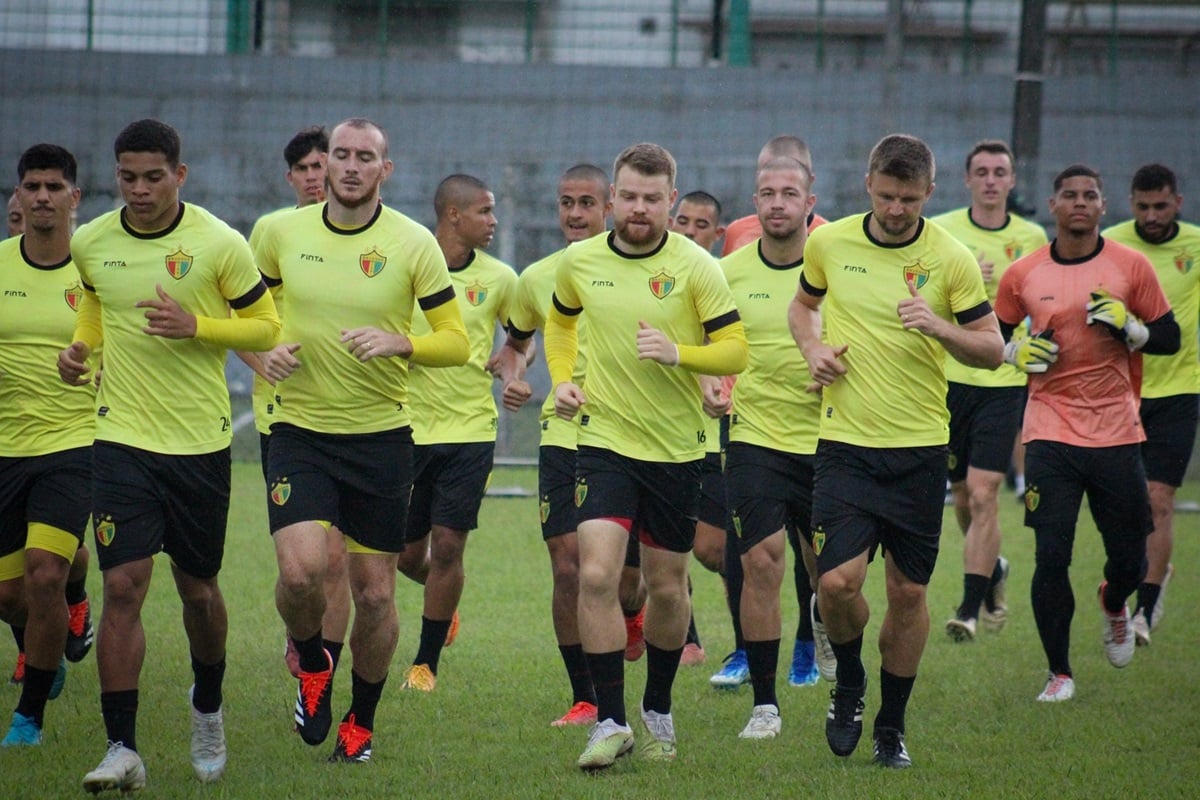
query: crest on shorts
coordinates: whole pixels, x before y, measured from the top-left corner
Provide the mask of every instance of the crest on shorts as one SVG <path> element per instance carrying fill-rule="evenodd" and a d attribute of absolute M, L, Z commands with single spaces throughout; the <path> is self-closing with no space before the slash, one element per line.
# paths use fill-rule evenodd
<path fill-rule="evenodd" d="M 957 456 L 953 453 L 948 453 L 947 458 L 947 468 L 952 471 L 956 468 L 957 464 Z"/>
<path fill-rule="evenodd" d="M 539 505 L 539 510 L 540 520 L 543 525 L 548 521 L 550 513 L 550 503 L 547 495 L 543 495 L 540 500 Z"/>
<path fill-rule="evenodd" d="M 817 526 L 812 533 L 811 542 L 813 550 L 815 555 L 820 556 L 826 541 L 826 535 L 822 526 Z"/>
<path fill-rule="evenodd" d="M 1006 258 L 1011 262 L 1021 257 L 1025 251 L 1019 242 L 1013 241 L 1005 244 L 1005 250 Z"/>
<path fill-rule="evenodd" d="M 1024 501 L 1027 511 L 1032 512 L 1036 511 L 1040 502 L 1040 494 L 1038 490 L 1035 486 L 1029 486 L 1025 492 Z"/>
<path fill-rule="evenodd" d="M 386 265 L 387 258 L 375 249 L 371 251 L 360 255 L 359 260 L 360 267 L 365 275 L 369 278 L 375 277 L 383 270 Z"/>
<path fill-rule="evenodd" d="M 291 488 L 287 478 L 282 478 L 274 483 L 271 488 L 270 495 L 272 502 L 279 506 L 284 506 L 290 497 Z"/>
<path fill-rule="evenodd" d="M 930 273 L 918 263 L 906 266 L 903 270 L 904 277 L 906 282 L 911 282 L 918 291 L 925 286 L 928 281 Z"/>
<path fill-rule="evenodd" d="M 734 510 L 731 515 L 731 517 L 734 527 L 736 536 L 741 539 L 743 535 L 742 530 L 742 525 L 740 515 Z"/>
<path fill-rule="evenodd" d="M 83 291 L 78 281 L 70 287 L 64 290 L 64 299 L 67 304 L 73 311 L 77 311 L 83 295 Z"/>
<path fill-rule="evenodd" d="M 1177 270 L 1185 275 L 1190 272 L 1194 264 L 1194 260 L 1190 253 L 1182 252 L 1175 255 L 1174 263 Z"/>
<path fill-rule="evenodd" d="M 585 500 L 587 495 L 588 488 L 585 480 L 580 479 L 576 481 L 574 496 L 574 501 L 577 508 L 581 507 Z"/>
<path fill-rule="evenodd" d="M 649 287 L 652 293 L 660 300 L 665 298 L 673 289 L 675 285 L 675 278 L 666 274 L 665 272 L 660 272 L 649 279 Z"/>
<path fill-rule="evenodd" d="M 193 257 L 182 250 L 178 249 L 173 253 L 166 256 L 165 261 L 166 270 L 174 279 L 179 280 L 183 278 L 191 269 L 193 262 Z"/>
<path fill-rule="evenodd" d="M 465 296 L 470 305 L 477 307 L 484 303 L 488 294 L 488 289 L 482 284 L 477 282 L 466 287 L 465 292 Z"/>
<path fill-rule="evenodd" d="M 93 521 L 96 541 L 102 546 L 106 547 L 110 545 L 115 538 L 115 524 L 108 515 L 103 518 L 96 517 Z"/>

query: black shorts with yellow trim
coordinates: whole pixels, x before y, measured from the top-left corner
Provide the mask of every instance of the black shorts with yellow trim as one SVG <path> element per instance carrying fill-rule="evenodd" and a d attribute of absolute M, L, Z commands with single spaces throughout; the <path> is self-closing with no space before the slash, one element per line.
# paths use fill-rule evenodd
<path fill-rule="evenodd" d="M 1021 426 L 1026 388 L 1022 386 L 1010 387 L 983 387 L 949 382 L 947 394 L 947 407 L 950 413 L 950 432 L 947 459 L 947 470 L 950 481 L 957 482 L 965 480 L 968 467 L 1000 473 L 1007 472 L 1012 456 L 1012 450 Z"/>
<path fill-rule="evenodd" d="M 271 532 L 302 522 L 323 521 L 337 524 L 348 537 L 363 547 L 385 553 L 396 553 L 403 549 L 413 476 L 413 447 L 411 427 L 364 434 L 332 434 L 316 432 L 277 422 L 271 429 L 269 452 L 268 507 Z"/>
<path fill-rule="evenodd" d="M 1195 442 L 1200 405 L 1200 394 L 1183 394 L 1159 398 L 1143 398 L 1139 407 L 1143 429 L 1147 438 L 1140 446 L 1147 479 L 1178 488 L 1182 486 Z"/>
<path fill-rule="evenodd" d="M 538 457 L 538 486 L 540 522 L 543 539 L 546 540 L 577 531 L 577 511 L 574 501 L 576 454 L 574 449 L 556 446 L 540 446 Z"/>
<path fill-rule="evenodd" d="M 218 575 L 222 564 L 230 496 L 231 457 L 229 448 L 198 455 L 160 454 L 112 442 L 98 441 L 93 445 L 93 524 L 97 558 L 102 571 L 165 552 L 183 573 L 204 580 Z"/>
<path fill-rule="evenodd" d="M 40 523 L 73 535 L 82 543 L 91 512 L 91 487 L 92 448 L 88 446 L 35 456 L 0 457 L 0 558 L 25 548 L 29 523 Z"/>
<path fill-rule="evenodd" d="M 407 525 L 406 542 L 418 541 L 428 535 L 434 524 L 455 530 L 470 531 L 478 527 L 478 514 L 489 483 L 493 465 L 495 445 L 493 441 L 470 443 L 415 445 L 413 451 L 414 477 Z"/>
<path fill-rule="evenodd" d="M 944 504 L 946 448 L 942 446 L 895 448 L 870 448 L 821 439 L 816 454 L 811 542 L 822 574 L 866 552 L 872 557 L 880 546 L 906 577 L 919 584 L 928 584 L 936 563 Z"/>
<path fill-rule="evenodd" d="M 701 469 L 701 489 L 698 516 L 700 521 L 714 527 L 724 529 L 729 523 L 729 505 L 727 497 L 726 480 L 722 470 L 724 454 L 710 452 L 705 455 Z"/>
<path fill-rule="evenodd" d="M 577 452 L 575 499 L 579 521 L 603 518 L 625 518 L 634 520 L 633 528 L 642 544 L 674 552 L 687 553 L 693 548 L 700 490 L 701 459 L 682 463 L 646 461 L 632 458 L 601 448 L 581 446 Z"/>
<path fill-rule="evenodd" d="M 742 442 L 730 442 L 726 458 L 726 478 L 733 530 L 738 540 L 739 552 L 743 554 L 771 535 L 783 529 L 799 531 L 804 538 L 810 539 L 815 456 L 789 453 Z"/>

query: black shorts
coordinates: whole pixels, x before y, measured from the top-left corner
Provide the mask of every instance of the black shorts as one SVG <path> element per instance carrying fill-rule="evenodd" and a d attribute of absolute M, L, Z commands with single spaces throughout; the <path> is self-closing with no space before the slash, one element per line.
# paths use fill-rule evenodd
<path fill-rule="evenodd" d="M 729 522 L 729 508 L 727 500 L 725 477 L 722 472 L 722 463 L 724 459 L 722 453 L 707 453 L 702 463 L 701 472 L 701 490 L 698 515 L 700 521 L 714 527 L 724 529 Z"/>
<path fill-rule="evenodd" d="M 165 552 L 182 572 L 195 578 L 206 579 L 216 576 L 222 565 L 230 495 L 231 457 L 229 448 L 202 455 L 175 455 L 159 454 L 111 442 L 97 441 L 93 447 L 93 524 L 97 555 L 101 571 Z"/>
<path fill-rule="evenodd" d="M 1035 440 L 1027 444 L 1026 463 L 1025 525 L 1031 528 L 1068 525 L 1074 528 L 1085 493 L 1098 530 L 1103 534 L 1146 536 L 1153 528 L 1149 497 L 1139 445 L 1135 444 L 1106 447 L 1090 448 L 1043 440 Z"/>
<path fill-rule="evenodd" d="M 680 463 L 644 461 L 630 458 L 601 448 L 581 446 L 577 452 L 575 499 L 580 521 L 602 518 L 630 518 L 641 543 L 674 552 L 687 553 L 693 548 L 700 489 L 701 460 Z"/>
<path fill-rule="evenodd" d="M 262 472 L 264 478 L 264 482 L 269 485 L 268 472 L 269 474 L 269 434 L 259 432 L 260 456 L 260 460 Z"/>
<path fill-rule="evenodd" d="M 555 446 L 540 446 L 539 450 L 538 477 L 539 509 L 542 535 L 545 540 L 576 531 L 576 510 L 574 499 L 576 450 Z"/>
<path fill-rule="evenodd" d="M 953 483 L 965 480 L 968 466 L 993 472 L 1006 473 L 1011 462 L 1013 446 L 1021 427 L 1026 387 L 981 387 L 949 382 L 946 402 L 950 415 L 950 434 L 947 458 L 948 477 Z"/>
<path fill-rule="evenodd" d="M 1141 420 L 1147 440 L 1140 445 L 1147 479 L 1178 488 L 1182 485 L 1192 453 L 1197 431 L 1198 412 L 1200 412 L 1200 395 L 1186 394 L 1160 398 L 1142 399 L 1140 407 Z"/>
<path fill-rule="evenodd" d="M 433 524 L 456 530 L 469 531 L 478 527 L 478 514 L 489 482 L 494 460 L 494 442 L 418 445 L 413 448 L 413 485 L 405 542 L 416 542 L 429 534 Z"/>
<path fill-rule="evenodd" d="M 816 456 L 811 543 L 816 554 L 819 573 L 824 573 L 866 552 L 873 557 L 876 546 L 881 546 L 905 576 L 919 584 L 928 584 L 936 563 L 944 505 L 946 450 L 944 446 L 901 448 L 867 448 L 821 439 Z"/>
<path fill-rule="evenodd" d="M 0 457 L 0 558 L 25 548 L 29 523 L 40 523 L 74 535 L 81 543 L 91 512 L 91 447 L 81 447 L 38 456 L 18 457 Z"/>
<path fill-rule="evenodd" d="M 338 525 L 345 534 L 362 546 L 391 554 L 403 549 L 413 472 L 411 427 L 366 434 L 324 434 L 277 422 L 272 428 L 269 452 L 268 507 L 271 532 L 300 522 L 323 521 Z"/>
<path fill-rule="evenodd" d="M 793 454 L 741 442 L 731 442 L 727 452 L 726 475 L 733 529 L 738 539 L 740 553 L 745 553 L 762 540 L 782 529 L 799 531 L 804 538 L 810 539 L 815 456 Z"/>

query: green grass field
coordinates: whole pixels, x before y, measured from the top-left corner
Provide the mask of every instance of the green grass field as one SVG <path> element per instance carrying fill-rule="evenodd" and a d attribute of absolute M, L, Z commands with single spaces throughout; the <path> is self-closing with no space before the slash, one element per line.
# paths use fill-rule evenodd
<path fill-rule="evenodd" d="M 680 757 L 669 767 L 626 760 L 605 774 L 588 776 L 573 767 L 587 731 L 548 727 L 571 699 L 549 622 L 550 574 L 533 498 L 488 498 L 468 552 L 461 635 L 443 657 L 437 690 L 430 695 L 400 691 L 401 673 L 415 652 L 420 616 L 420 589 L 402 579 L 397 594 L 402 641 L 377 719 L 373 763 L 359 767 L 325 763 L 333 743 L 307 748 L 290 729 L 295 687 L 282 662 L 283 633 L 271 596 L 276 567 L 266 527 L 261 476 L 255 463 L 235 464 L 235 490 L 222 584 L 231 616 L 225 703 L 230 765 L 222 782 L 204 787 L 193 777 L 188 758 L 189 721 L 186 694 L 191 678 L 177 601 L 166 565 L 161 563 L 145 611 L 148 652 L 142 680 L 139 743 L 150 776 L 145 796 L 164 798 L 364 798 L 624 797 L 1083 798 L 1192 798 L 1200 794 L 1200 694 L 1191 671 L 1199 666 L 1200 590 L 1200 515 L 1180 514 L 1167 614 L 1149 649 L 1138 650 L 1132 666 L 1118 671 L 1105 661 L 1094 592 L 1101 575 L 1100 541 L 1085 510 L 1080 527 L 1072 576 L 1078 602 L 1072 643 L 1077 699 L 1057 706 L 1033 702 L 1045 682 L 1045 667 L 1028 603 L 1033 541 L 1010 494 L 1003 497 L 1004 552 L 1013 564 L 1009 587 L 1010 621 L 1004 630 L 967 645 L 953 645 L 942 631 L 961 590 L 961 538 L 947 511 L 942 556 L 930 590 L 932 632 L 908 714 L 908 745 L 916 768 L 903 772 L 883 771 L 870 764 L 870 722 L 878 706 L 876 647 L 883 570 L 874 566 L 867 584 L 874 612 L 864 653 L 873 686 L 867 695 L 867 735 L 852 758 L 841 760 L 829 753 L 822 734 L 829 687 L 786 687 L 786 663 L 780 663 L 783 736 L 753 743 L 736 738 L 750 714 L 751 692 L 719 693 L 707 681 L 732 643 L 719 580 L 694 566 L 696 616 L 710 663 L 680 671 L 674 700 Z M 9 798 L 81 797 L 80 779 L 104 754 L 94 654 L 72 668 L 65 692 L 49 709 L 43 747 L 0 751 L 0 768 Z M 644 661 L 628 668 L 628 707 L 635 710 L 644 680 Z M 494 477 L 495 486 L 534 485 L 533 470 L 502 470 Z M 349 674 L 344 668 L 337 677 L 333 711 L 339 718 L 349 701 Z M 797 611 L 785 588 L 785 652 L 789 655 Z M 10 669 L 15 651 L 8 633 L 0 633 L 0 668 Z M 15 707 L 18 688 L 2 685 L 0 706 Z M 1200 485 L 1192 482 L 1181 493 L 1181 499 L 1200 500 Z M 94 600 L 99 597 L 99 575 L 89 578 Z"/>

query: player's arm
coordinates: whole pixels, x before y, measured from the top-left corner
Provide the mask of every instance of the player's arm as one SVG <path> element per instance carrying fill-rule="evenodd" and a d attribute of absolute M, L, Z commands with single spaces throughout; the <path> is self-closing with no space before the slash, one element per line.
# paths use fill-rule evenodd
<path fill-rule="evenodd" d="M 547 317 L 544 334 L 546 358 L 554 394 L 556 416 L 565 419 L 572 419 L 586 401 L 586 396 L 581 388 L 572 381 L 578 350 L 578 316 L 582 309 L 565 306 L 558 300 L 557 290 Z"/>
<path fill-rule="evenodd" d="M 82 282 L 83 293 L 76 314 L 76 323 L 72 338 L 72 344 L 60 352 L 57 361 L 57 367 L 62 380 L 71 385 L 83 385 L 89 382 L 87 359 L 103 342 L 103 334 L 101 318 L 101 304 L 92 287 Z"/>
<path fill-rule="evenodd" d="M 1124 302 L 1100 288 L 1090 294 L 1090 301 L 1086 307 L 1088 325 L 1099 324 L 1115 338 L 1124 343 L 1132 350 L 1140 350 L 1149 355 L 1169 355 L 1178 352 L 1181 341 L 1181 332 L 1171 310 L 1150 322 L 1144 322 L 1128 310 Z"/>
<path fill-rule="evenodd" d="M 955 314 L 956 324 L 945 323 L 930 334 L 939 341 L 950 355 L 958 361 L 968 366 L 986 369 L 994 369 L 1004 362 L 1004 341 L 1000 334 L 998 323 L 989 303 L 985 302 L 975 307 Z"/>
<path fill-rule="evenodd" d="M 796 294 L 789 305 L 788 314 L 789 331 L 805 359 L 814 382 L 807 387 L 808 391 L 816 391 L 823 386 L 829 386 L 848 370 L 840 360 L 849 348 L 847 344 L 835 348 L 822 340 L 822 322 L 820 306 L 827 291 L 809 284 L 802 272 Z"/>
<path fill-rule="evenodd" d="M 683 345 L 674 343 L 661 331 L 639 321 L 637 336 L 638 359 L 655 361 L 666 366 L 678 366 L 693 372 L 710 375 L 735 374 L 744 370 L 748 361 L 749 351 L 745 336 L 744 327 L 736 309 L 703 323 L 708 343 L 699 345 Z"/>
<path fill-rule="evenodd" d="M 515 412 L 532 397 L 532 388 L 524 378 L 528 365 L 532 363 L 536 348 L 532 331 L 523 331 L 515 327 L 510 320 L 506 326 L 507 335 L 505 341 L 496 351 L 488 362 L 487 369 L 501 382 L 502 388 L 501 396 L 503 405 L 507 410 Z"/>
<path fill-rule="evenodd" d="M 462 366 L 470 356 L 470 346 L 460 308 L 455 298 L 452 285 L 443 290 L 418 300 L 421 309 L 432 330 L 430 334 L 410 338 L 412 352 L 408 357 L 411 363 L 432 367 Z"/>
<path fill-rule="evenodd" d="M 278 339 L 281 327 L 273 297 L 261 281 L 252 290 L 228 302 L 234 316 L 223 318 L 194 316 L 195 324 L 194 338 L 229 349 L 247 351 L 263 351 L 272 348 Z M 164 332 L 157 335 L 179 338 Z M 161 292 L 160 301 L 167 293 Z M 146 319 L 151 320 L 149 311 Z"/>

